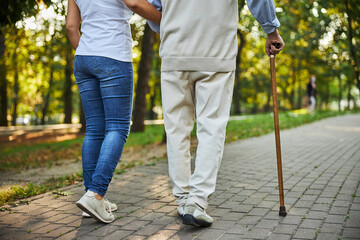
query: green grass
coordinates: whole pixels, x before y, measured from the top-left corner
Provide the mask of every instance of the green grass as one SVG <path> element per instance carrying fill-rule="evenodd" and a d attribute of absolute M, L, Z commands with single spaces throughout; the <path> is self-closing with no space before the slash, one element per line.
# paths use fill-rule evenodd
<path fill-rule="evenodd" d="M 73 159 L 81 160 L 81 148 L 84 137 L 79 137 L 75 139 L 58 142 L 38 143 L 30 145 L 21 145 L 13 146 L 0 149 L 0 171 L 9 170 L 21 170 L 30 168 L 52 166 L 56 160 Z M 140 147 L 148 144 L 162 142 L 163 132 L 163 125 L 156 125 L 152 126 L 147 126 L 145 132 L 141 133 L 131 133 L 128 139 L 125 147 Z"/>
<path fill-rule="evenodd" d="M 20 185 L 18 184 L 10 186 L 9 189 L 7 189 L 0 191 L 0 206 L 21 199 L 26 198 L 57 189 L 74 184 L 83 180 L 82 176 L 82 172 L 78 172 L 73 174 L 64 176 L 64 177 L 55 178 L 47 180 L 45 184 L 39 184 L 29 183 L 25 185 Z M 58 196 L 65 194 L 58 191 L 54 193 Z"/>
<path fill-rule="evenodd" d="M 274 122 L 273 115 L 269 113 L 265 114 L 251 115 L 243 120 L 229 121 L 227 128 L 226 142 L 230 142 L 251 137 L 263 135 L 274 131 Z M 279 119 L 280 129 L 286 129 L 296 127 L 301 125 L 319 120 L 326 118 L 345 114 L 350 112 L 342 112 L 328 111 L 318 112 L 314 115 L 310 115 L 306 114 L 306 111 L 293 111 L 291 112 L 283 112 L 279 114 Z"/>
<path fill-rule="evenodd" d="M 146 127 L 145 132 L 132 132 L 129 134 L 129 138 L 127 140 L 125 147 L 136 146 L 143 146 L 154 143 L 158 143 L 162 141 L 162 138 L 164 133 L 164 129 L 163 125 L 149 125 L 147 126 Z"/>
<path fill-rule="evenodd" d="M 47 166 L 51 167 L 55 160 L 70 159 L 80 159 L 81 153 L 81 147 L 83 139 L 84 138 L 80 137 L 75 139 L 58 142 L 38 143 L 30 145 L 20 145 L 8 147 L 0 150 L 0 170 L 12 170 L 16 169 L 19 170 L 43 166 Z"/>

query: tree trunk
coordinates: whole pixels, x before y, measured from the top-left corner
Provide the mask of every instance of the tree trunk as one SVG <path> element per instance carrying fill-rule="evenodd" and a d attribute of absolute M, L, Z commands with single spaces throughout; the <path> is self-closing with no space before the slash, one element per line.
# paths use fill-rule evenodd
<path fill-rule="evenodd" d="M 166 144 L 167 142 L 167 135 L 165 130 L 164 129 L 162 140 L 162 144 Z"/>
<path fill-rule="evenodd" d="M 338 90 L 339 88 L 338 95 L 338 105 L 339 111 L 341 111 L 341 107 L 342 93 L 342 82 L 340 74 L 338 77 L 339 81 L 339 86 Z"/>
<path fill-rule="evenodd" d="M 65 76 L 64 97 L 64 112 L 65 116 L 64 123 L 72 123 L 72 82 L 73 62 L 73 57 L 72 48 L 68 39 L 67 37 L 66 49 L 65 54 L 66 61 L 65 72 Z"/>
<path fill-rule="evenodd" d="M 254 81 L 254 85 L 253 100 L 253 107 L 252 105 L 251 113 L 254 114 L 258 112 L 257 94 L 258 92 L 258 80 L 255 76 Z"/>
<path fill-rule="evenodd" d="M 5 54 L 5 37 L 4 33 L 5 31 L 5 27 L 3 27 L 0 31 L 0 99 L 0 126 L 8 126 L 7 115 L 7 108 L 8 104 L 7 93 L 7 82 L 6 75 Z"/>
<path fill-rule="evenodd" d="M 271 104 L 270 106 L 271 100 L 271 91 L 268 91 L 272 89 L 270 88 L 268 88 L 266 92 L 267 96 L 267 101 L 265 106 L 264 107 L 264 112 L 270 112 L 271 110 Z"/>
<path fill-rule="evenodd" d="M 153 110 L 155 106 L 156 95 L 156 91 L 154 89 L 154 93 L 150 98 L 150 106 L 149 119 L 153 120 L 156 119 L 156 114 Z"/>
<path fill-rule="evenodd" d="M 240 40 L 240 45 L 239 43 L 238 50 L 236 60 L 236 69 L 235 76 L 234 93 L 233 91 L 234 99 L 234 114 L 241 114 L 241 92 L 240 94 L 241 88 L 240 72 L 241 70 L 240 66 L 241 62 L 241 57 L 242 51 L 245 45 L 245 37 L 243 33 L 238 29 L 237 32 L 238 35 Z"/>
<path fill-rule="evenodd" d="M 295 59 L 297 58 L 293 57 L 291 62 L 292 74 L 292 82 L 290 88 L 291 89 L 290 92 L 290 103 L 291 109 L 295 109 L 295 92 L 296 76 L 296 69 L 295 65 L 296 67 Z"/>
<path fill-rule="evenodd" d="M 134 105 L 133 118 L 133 123 L 130 131 L 137 132 L 143 132 L 145 129 L 144 121 L 145 119 L 147 102 L 146 104 L 146 96 L 149 87 L 148 83 L 151 70 L 153 55 L 153 45 L 155 40 L 153 31 L 151 30 L 148 24 L 146 24 L 143 37 L 142 44 L 142 54 L 139 67 L 135 101 Z"/>
<path fill-rule="evenodd" d="M 16 59 L 14 62 L 15 68 L 14 81 L 14 85 L 13 92 L 14 90 L 13 105 L 12 120 L 11 124 L 13 125 L 11 126 L 16 126 L 17 110 L 18 101 L 19 97 L 18 92 L 19 94 L 19 88 L 18 73 L 18 69 L 16 63 Z"/>
<path fill-rule="evenodd" d="M 348 4 L 348 0 L 345 0 L 345 4 L 347 17 L 348 25 L 348 35 L 350 51 L 350 55 L 352 56 L 353 61 L 349 62 L 352 64 L 350 65 L 353 65 L 358 88 L 360 91 L 360 75 L 359 71 L 360 71 L 357 61 L 356 51 L 353 45 L 353 38 L 352 21 L 351 16 L 349 10 Z"/>
<path fill-rule="evenodd" d="M 48 91 L 45 97 L 44 104 L 42 110 L 42 112 L 41 125 L 45 125 L 45 119 L 47 114 L 48 106 L 49 108 L 50 96 L 52 91 L 53 79 L 53 71 L 52 66 L 50 70 L 50 75 L 49 86 Z"/>
<path fill-rule="evenodd" d="M 350 103 L 352 98 L 351 91 L 352 84 L 351 83 L 350 78 L 348 78 L 347 81 L 348 81 L 347 84 L 347 110 L 348 110 L 352 109 L 350 107 Z"/>
<path fill-rule="evenodd" d="M 297 95 L 298 95 L 297 107 L 298 109 L 302 108 L 302 82 L 300 76 L 298 79 L 298 91 Z M 301 70 L 301 59 L 299 59 L 298 62 L 298 70 Z"/>
<path fill-rule="evenodd" d="M 328 81 L 326 82 L 325 91 L 325 100 L 324 98 L 325 105 L 325 109 L 327 110 L 329 105 L 330 91 L 330 85 L 329 87 L 330 82 Z"/>

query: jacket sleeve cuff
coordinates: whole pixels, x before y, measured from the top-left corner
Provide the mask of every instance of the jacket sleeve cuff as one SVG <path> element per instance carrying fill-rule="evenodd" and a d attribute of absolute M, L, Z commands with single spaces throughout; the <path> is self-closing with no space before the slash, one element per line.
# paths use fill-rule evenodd
<path fill-rule="evenodd" d="M 260 24 L 263 30 L 268 34 L 269 34 L 275 31 L 275 29 L 280 27 L 280 23 L 278 19 L 275 16 L 275 19 L 271 22 L 266 22 L 261 24 L 260 22 Z"/>

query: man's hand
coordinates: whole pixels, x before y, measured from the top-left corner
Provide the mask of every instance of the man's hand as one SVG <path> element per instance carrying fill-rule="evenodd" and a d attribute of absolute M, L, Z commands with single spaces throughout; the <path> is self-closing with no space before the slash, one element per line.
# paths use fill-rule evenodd
<path fill-rule="evenodd" d="M 266 46 L 266 52 L 268 56 L 277 54 L 284 48 L 285 44 L 283 41 L 282 37 L 279 34 L 277 28 L 275 31 L 267 35 Z M 276 49 L 275 44 L 279 44 L 280 46 L 278 49 L 277 47 Z"/>

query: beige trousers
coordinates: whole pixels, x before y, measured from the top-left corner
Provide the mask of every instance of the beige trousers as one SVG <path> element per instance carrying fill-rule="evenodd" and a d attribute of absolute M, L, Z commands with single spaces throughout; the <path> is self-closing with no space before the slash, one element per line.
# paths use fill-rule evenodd
<path fill-rule="evenodd" d="M 187 201 L 196 203 L 202 207 L 207 209 L 207 199 L 215 190 L 216 180 L 222 157 L 226 132 L 226 126 L 229 118 L 234 82 L 234 72 L 227 72 L 223 73 L 213 72 L 195 72 L 171 71 L 161 73 L 162 102 L 163 106 L 164 123 L 167 136 L 167 147 L 170 178 L 174 185 L 173 190 L 173 195 L 181 199 L 187 198 Z M 196 154 L 195 167 L 192 175 L 191 170 L 190 135 L 194 125 L 195 117 L 197 121 L 197 133 L 198 145 Z"/>

